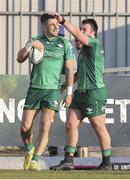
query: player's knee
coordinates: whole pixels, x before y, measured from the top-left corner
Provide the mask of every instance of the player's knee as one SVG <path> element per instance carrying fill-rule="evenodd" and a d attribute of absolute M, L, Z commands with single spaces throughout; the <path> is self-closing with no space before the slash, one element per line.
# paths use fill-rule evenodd
<path fill-rule="evenodd" d="M 66 129 L 67 131 L 71 131 L 75 129 L 76 128 L 75 124 L 70 121 L 69 120 L 66 124 Z"/>
<path fill-rule="evenodd" d="M 106 128 L 105 123 L 101 123 L 98 121 L 95 121 L 91 122 L 91 123 L 94 129 L 96 129 L 100 131 L 105 131 Z"/>
<path fill-rule="evenodd" d="M 20 128 L 21 133 L 25 133 L 29 131 L 30 130 L 30 126 L 21 125 L 21 130 Z"/>
<path fill-rule="evenodd" d="M 31 134 L 31 129 L 29 129 L 23 126 L 21 126 L 20 132 L 21 136 L 25 139 L 25 138 L 29 138 Z"/>
<path fill-rule="evenodd" d="M 46 134 L 48 134 L 50 129 L 51 123 L 49 122 L 42 122 L 40 128 L 40 132 Z"/>

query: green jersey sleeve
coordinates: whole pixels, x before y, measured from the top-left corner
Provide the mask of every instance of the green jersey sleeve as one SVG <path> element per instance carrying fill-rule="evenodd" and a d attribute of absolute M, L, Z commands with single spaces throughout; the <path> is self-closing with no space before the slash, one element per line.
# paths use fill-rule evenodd
<path fill-rule="evenodd" d="M 72 44 L 69 42 L 70 41 L 64 38 L 64 43 L 65 49 L 64 56 L 64 60 L 74 60 L 74 56 Z"/>

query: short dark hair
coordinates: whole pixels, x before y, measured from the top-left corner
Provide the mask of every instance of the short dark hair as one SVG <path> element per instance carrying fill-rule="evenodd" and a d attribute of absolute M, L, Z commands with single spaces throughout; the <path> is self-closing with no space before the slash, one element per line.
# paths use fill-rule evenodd
<path fill-rule="evenodd" d="M 43 13 L 45 14 L 42 14 L 40 18 L 41 24 L 42 24 L 49 20 L 50 19 L 55 19 L 56 17 L 47 13 Z"/>
<path fill-rule="evenodd" d="M 82 22 L 82 24 L 90 24 L 93 29 L 95 32 L 95 36 L 97 36 L 98 27 L 97 22 L 93 19 L 89 18 L 91 19 L 84 19 Z"/>

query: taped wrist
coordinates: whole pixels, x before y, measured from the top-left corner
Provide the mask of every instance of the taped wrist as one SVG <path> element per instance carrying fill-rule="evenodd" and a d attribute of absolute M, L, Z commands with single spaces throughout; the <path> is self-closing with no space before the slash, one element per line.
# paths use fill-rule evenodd
<path fill-rule="evenodd" d="M 72 95 L 73 91 L 73 86 L 67 86 L 66 91 L 66 95 Z"/>
<path fill-rule="evenodd" d="M 62 25 L 64 25 L 65 21 L 66 21 L 64 17 L 62 17 L 62 21 L 59 23 Z"/>
<path fill-rule="evenodd" d="M 29 52 L 32 48 L 32 40 L 30 39 L 25 45 L 26 51 Z"/>

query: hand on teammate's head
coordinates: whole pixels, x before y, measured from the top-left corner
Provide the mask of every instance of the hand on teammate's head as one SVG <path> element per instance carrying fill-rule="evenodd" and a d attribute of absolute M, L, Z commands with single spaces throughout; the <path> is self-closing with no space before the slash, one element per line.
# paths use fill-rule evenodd
<path fill-rule="evenodd" d="M 56 17 L 56 18 L 58 22 L 58 23 L 62 22 L 63 18 L 60 14 L 61 13 L 55 12 L 50 12 L 49 14 Z"/>

